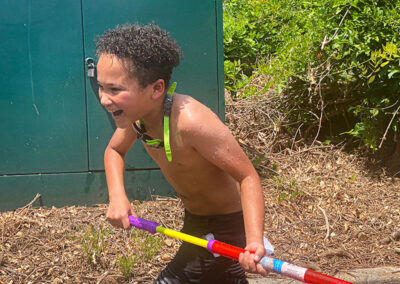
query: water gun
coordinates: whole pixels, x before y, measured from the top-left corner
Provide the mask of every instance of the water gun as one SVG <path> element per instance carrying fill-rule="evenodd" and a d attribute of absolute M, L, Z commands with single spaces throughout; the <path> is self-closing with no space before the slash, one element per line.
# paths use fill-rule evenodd
<path fill-rule="evenodd" d="M 247 250 L 212 239 L 207 240 L 169 229 L 161 226 L 156 222 L 132 216 L 129 216 L 130 224 L 135 227 L 146 231 L 152 234 L 158 232 L 170 237 L 174 238 L 205 248 L 212 253 L 236 260 L 238 260 L 240 254 L 245 252 Z M 326 275 L 312 270 L 291 264 L 284 261 L 264 256 L 259 262 L 265 270 L 274 272 L 305 283 L 314 284 L 350 284 L 352 283 Z"/>

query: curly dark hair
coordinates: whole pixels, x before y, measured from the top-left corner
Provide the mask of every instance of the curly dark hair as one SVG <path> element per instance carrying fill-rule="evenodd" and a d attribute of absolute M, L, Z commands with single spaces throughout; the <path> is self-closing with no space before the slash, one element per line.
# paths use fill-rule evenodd
<path fill-rule="evenodd" d="M 104 34 L 99 36 L 96 46 L 96 52 L 99 57 L 102 54 L 109 54 L 114 55 L 121 59 L 130 77 L 137 79 L 141 87 L 145 87 L 149 84 L 154 82 L 159 79 L 163 79 L 167 88 L 168 88 L 173 68 L 178 66 L 182 53 L 175 40 L 171 38 L 167 32 L 156 25 L 152 24 L 145 26 L 127 24 L 127 25 L 118 26 L 111 30 L 107 30 Z"/>

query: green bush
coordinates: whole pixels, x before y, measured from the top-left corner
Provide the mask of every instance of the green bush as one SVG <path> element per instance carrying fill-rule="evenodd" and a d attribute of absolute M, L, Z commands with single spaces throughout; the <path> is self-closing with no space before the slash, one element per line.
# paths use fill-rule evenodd
<path fill-rule="evenodd" d="M 267 0 L 233 0 L 224 2 L 224 45 L 225 67 L 225 84 L 228 89 L 235 92 L 247 86 L 252 75 L 266 74 L 271 80 L 268 87 L 273 85 L 281 90 L 291 76 L 298 76 L 307 72 L 308 64 L 315 58 L 315 49 L 323 35 L 327 22 L 322 12 L 326 6 L 315 3 L 292 0 L 283 0 L 279 1 Z"/>
<path fill-rule="evenodd" d="M 291 113 L 287 116 L 293 122 L 297 121 L 308 129 L 316 129 L 328 121 L 334 120 L 341 116 L 349 116 L 348 126 L 340 131 L 357 138 L 373 149 L 378 149 L 390 129 L 392 137 L 396 133 L 400 123 L 399 115 L 400 63 L 398 55 L 400 32 L 400 0 L 314 0 L 306 1 L 284 0 L 233 0 L 224 2 L 224 21 L 225 87 L 232 91 L 232 95 L 253 95 L 258 93 L 251 85 L 253 77 L 262 75 L 266 77 L 263 91 L 272 87 L 282 96 L 280 110 Z"/>
<path fill-rule="evenodd" d="M 327 8 L 328 13 L 341 15 L 341 20 L 336 22 L 335 32 L 324 50 L 324 57 L 317 63 L 319 64 L 330 57 L 331 70 L 327 72 L 326 68 L 321 71 L 326 78 L 323 82 L 328 88 L 339 84 L 350 91 L 340 91 L 329 96 L 322 94 L 322 99 L 325 100 L 324 105 L 331 104 L 331 108 L 338 107 L 337 101 L 346 100 L 351 103 L 340 107 L 345 107 L 356 116 L 354 123 L 349 131 L 345 132 L 362 140 L 364 144 L 373 149 L 377 149 L 381 142 L 388 127 L 397 132 L 399 114 L 394 111 L 399 104 L 399 82 L 400 62 L 397 54 L 400 28 L 400 11 L 398 7 L 399 1 L 359 0 L 342 0 L 338 1 L 331 1 L 332 5 Z M 396 120 L 390 119 L 397 116 Z"/>

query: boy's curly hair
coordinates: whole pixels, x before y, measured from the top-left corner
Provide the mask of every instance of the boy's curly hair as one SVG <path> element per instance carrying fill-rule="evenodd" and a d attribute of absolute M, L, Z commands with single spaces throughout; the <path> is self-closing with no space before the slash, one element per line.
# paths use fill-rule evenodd
<path fill-rule="evenodd" d="M 163 79 L 167 88 L 168 88 L 173 68 L 178 66 L 182 53 L 175 40 L 170 37 L 167 32 L 156 25 L 152 24 L 145 26 L 141 26 L 137 24 L 131 25 L 126 25 L 118 26 L 111 30 L 107 30 L 104 34 L 99 36 L 96 46 L 96 52 L 99 57 L 102 54 L 109 54 L 114 55 L 121 59 L 130 77 L 137 79 L 141 87 L 145 87 L 149 84 L 154 82 L 159 79 Z"/>

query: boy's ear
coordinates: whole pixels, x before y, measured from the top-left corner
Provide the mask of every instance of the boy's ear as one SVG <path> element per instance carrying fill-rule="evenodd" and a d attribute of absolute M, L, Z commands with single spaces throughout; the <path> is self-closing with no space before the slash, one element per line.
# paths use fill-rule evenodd
<path fill-rule="evenodd" d="M 153 99 L 157 99 L 161 97 L 164 94 L 165 90 L 165 83 L 163 79 L 159 79 L 152 84 L 153 86 L 152 88 L 153 92 L 152 97 Z"/>

